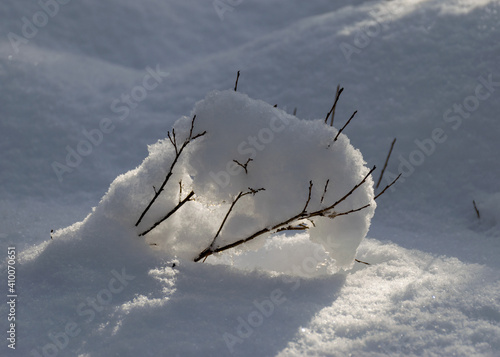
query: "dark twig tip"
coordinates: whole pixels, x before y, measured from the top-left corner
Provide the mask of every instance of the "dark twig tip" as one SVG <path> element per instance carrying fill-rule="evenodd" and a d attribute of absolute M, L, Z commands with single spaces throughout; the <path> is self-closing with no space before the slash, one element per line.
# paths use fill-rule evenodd
<path fill-rule="evenodd" d="M 475 200 L 473 200 L 473 205 L 478 219 L 480 219 L 480 213 L 476 205 Z"/>
<path fill-rule="evenodd" d="M 393 150 L 393 148 L 396 142 L 396 138 L 394 138 L 390 147 L 390 149 L 385 162 L 378 181 L 376 185 L 376 189 L 378 189 L 384 174 L 389 161 L 391 155 Z"/>
<path fill-rule="evenodd" d="M 374 197 L 374 201 L 375 200 L 383 194 L 385 193 L 385 191 L 398 181 L 399 178 L 401 177 L 402 173 L 401 173 L 389 184 L 378 194 Z"/>
<path fill-rule="evenodd" d="M 235 83 L 234 91 L 236 92 L 237 90 L 238 82 L 240 74 L 240 72 L 238 69 L 237 73 L 237 77 Z"/>
<path fill-rule="evenodd" d="M 356 259 L 355 258 L 355 262 L 361 263 L 366 265 L 370 265 L 372 264 Z"/>
<path fill-rule="evenodd" d="M 339 130 L 335 138 L 334 137 L 334 142 L 337 141 L 337 140 L 339 136 L 351 121 L 357 113 L 357 109 L 351 116 L 344 126 Z"/>

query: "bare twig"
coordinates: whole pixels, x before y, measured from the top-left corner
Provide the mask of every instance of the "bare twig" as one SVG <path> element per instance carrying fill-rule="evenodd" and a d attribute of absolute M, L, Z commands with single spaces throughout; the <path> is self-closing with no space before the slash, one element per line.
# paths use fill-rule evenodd
<path fill-rule="evenodd" d="M 326 209 L 332 209 L 347 198 L 348 197 L 358 188 L 362 185 L 376 168 L 376 166 L 373 166 L 373 167 L 365 176 L 361 182 L 356 185 L 343 197 L 335 203 L 329 208 Z"/>
<path fill-rule="evenodd" d="M 301 214 L 305 214 L 311 198 L 311 194 L 313 185 L 313 183 L 311 180 L 309 184 L 309 188 L 308 197 L 306 203 L 301 213 Z"/>
<path fill-rule="evenodd" d="M 357 212 L 369 207 L 370 205 L 371 204 L 367 204 L 359 208 L 350 210 L 345 212 L 338 213 L 334 212 L 332 214 L 328 215 L 329 218 L 333 218 L 341 216 L 346 215 Z"/>
<path fill-rule="evenodd" d="M 182 192 L 182 180 L 180 180 L 179 183 L 179 203 L 181 202 Z"/>
<path fill-rule="evenodd" d="M 347 126 L 357 113 L 357 111 L 354 111 L 354 112 L 346 123 L 338 132 L 334 139 L 334 141 L 338 141 L 337 140 L 339 136 L 342 132 Z"/>
<path fill-rule="evenodd" d="M 246 174 L 248 174 L 248 172 L 247 167 L 249 162 L 254 160 L 250 158 L 248 159 L 247 160 L 245 164 L 241 164 L 239 161 L 235 160 L 232 161 L 236 163 L 236 164 L 240 166 L 244 169 Z"/>
<path fill-rule="evenodd" d="M 169 132 L 168 136 L 171 142 L 174 147 L 176 154 L 174 159 L 167 174 L 165 179 L 159 189 L 155 193 L 154 197 L 151 200 L 140 216 L 138 220 L 134 226 L 138 226 L 147 212 L 164 189 L 165 186 L 169 180 L 173 173 L 173 170 L 182 152 L 189 143 L 198 138 L 206 134 L 206 131 L 197 134 L 193 136 L 193 131 L 196 115 L 194 115 L 191 123 L 191 127 L 189 135 L 185 140 L 181 147 L 179 149 L 176 139 L 174 130 L 172 130 L 172 137 Z"/>
<path fill-rule="evenodd" d="M 384 174 L 390 158 L 392 151 L 396 141 L 396 138 L 393 139 L 395 140 L 393 140 L 388 154 L 382 170 L 378 181 L 375 188 L 378 189 Z"/>
<path fill-rule="evenodd" d="M 306 230 L 310 228 L 304 223 L 301 223 L 296 226 L 289 225 L 289 226 L 277 229 L 276 232 L 286 231 L 295 230 Z"/>
<path fill-rule="evenodd" d="M 221 224 L 210 245 L 203 251 L 199 255 L 196 261 L 198 261 L 211 255 L 214 251 L 215 242 L 217 238 L 222 230 L 232 210 L 238 201 L 242 197 L 250 194 L 254 195 L 260 191 L 265 190 L 264 188 L 256 189 L 249 188 L 249 191 L 243 192 L 241 191 L 233 201 Z"/>
<path fill-rule="evenodd" d="M 237 91 L 237 87 L 240 74 L 240 72 L 238 69 L 237 73 L 237 77 L 235 83 L 234 91 L 236 92 Z"/>
<path fill-rule="evenodd" d="M 361 263 L 366 265 L 370 265 L 372 264 L 356 259 L 355 260 L 356 262 Z"/>
<path fill-rule="evenodd" d="M 158 221 L 154 223 L 154 225 L 147 230 L 139 234 L 139 236 L 144 236 L 159 225 L 160 224 L 171 216 L 180 208 L 187 202 L 190 201 L 191 197 L 195 194 L 192 190 L 185 199 L 180 202 L 169 212 L 163 218 Z"/>
<path fill-rule="evenodd" d="M 473 200 L 473 205 L 478 218 L 479 220 L 480 218 L 480 213 L 476 205 L 475 200 Z"/>
<path fill-rule="evenodd" d="M 324 197 L 327 191 L 329 183 L 329 179 L 327 179 L 324 189 L 320 202 L 321 203 L 323 203 Z"/>
<path fill-rule="evenodd" d="M 172 131 L 172 137 L 169 131 L 168 133 L 168 137 L 174 148 L 177 156 L 178 152 L 178 148 L 177 145 L 175 132 L 175 128 L 173 128 Z"/>
<path fill-rule="evenodd" d="M 375 200 L 379 197 L 389 188 L 399 179 L 402 174 L 400 173 L 397 177 L 378 194 L 374 197 L 374 201 Z"/>
<path fill-rule="evenodd" d="M 336 106 L 342 92 L 343 92 L 344 88 L 340 88 L 340 85 L 337 86 L 336 94 L 333 106 L 327 114 L 326 118 L 325 119 L 325 124 L 329 123 L 328 122 L 328 118 L 330 117 L 331 114 L 331 119 L 330 126 L 333 126 L 334 117 L 335 113 Z"/>
<path fill-rule="evenodd" d="M 347 194 L 333 204 L 325 208 L 308 213 L 307 208 L 310 202 L 313 183 L 310 180 L 308 197 L 305 205 L 301 212 L 290 218 L 273 226 L 263 228 L 249 236 L 224 246 L 215 248 L 215 247 L 205 249 L 194 261 L 197 262 L 207 257 L 212 254 L 224 251 L 230 249 L 254 239 L 259 236 L 266 233 L 287 230 L 281 228 L 287 228 L 300 227 L 301 223 L 295 226 L 293 223 L 304 219 L 310 220 L 310 218 L 318 216 L 326 216 L 332 218 L 359 211 L 370 206 L 369 204 L 357 209 L 354 209 L 346 212 L 336 213 L 333 211 L 335 207 L 347 198 L 358 188 L 363 184 L 375 169 L 375 167 L 373 167 L 360 182 L 353 187 Z"/>

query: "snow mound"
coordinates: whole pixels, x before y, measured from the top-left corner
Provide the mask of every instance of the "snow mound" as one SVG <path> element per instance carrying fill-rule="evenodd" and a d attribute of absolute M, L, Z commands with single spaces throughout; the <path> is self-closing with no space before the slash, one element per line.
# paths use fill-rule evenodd
<path fill-rule="evenodd" d="M 236 253 L 259 249 L 262 254 L 255 263 L 249 264 L 248 257 L 239 257 L 243 267 L 260 268 L 274 271 L 294 273 L 293 266 L 314 254 L 317 258 L 309 272 L 334 272 L 324 264 L 340 268 L 349 267 L 353 262 L 358 246 L 367 233 L 376 205 L 373 199 L 373 182 L 360 152 L 350 145 L 348 138 L 320 120 L 311 121 L 301 120 L 264 102 L 253 100 L 243 94 L 232 91 L 214 91 L 195 106 L 192 117 L 181 117 L 166 138 L 149 147 L 149 155 L 138 168 L 116 178 L 99 204 L 87 218 L 85 224 L 56 232 L 55 239 L 66 240 L 80 236 L 77 231 L 83 229 L 93 242 L 84 243 L 95 249 L 107 249 L 115 251 L 129 240 L 135 241 L 126 250 L 134 250 L 139 242 L 148 244 L 162 256 L 191 260 L 196 259 L 207 247 L 212 247 L 210 253 L 216 253 L 217 249 L 250 237 L 255 237 L 236 247 Z M 274 243 L 263 247 L 267 237 L 291 227 L 300 228 L 310 238 L 309 247 L 304 244 L 304 240 L 281 234 Z M 158 191 L 157 197 L 140 222 L 135 223 Z M 363 208 L 358 211 L 332 218 L 328 216 Z M 211 263 L 225 262 L 209 255 Z M 166 184 L 162 185 L 170 171 L 170 176 Z M 192 138 L 186 146 L 186 138 Z M 167 214 L 167 219 L 158 224 Z M 308 217 L 313 212 L 321 212 Z M 270 263 L 278 260 L 282 263 Z"/>
<path fill-rule="evenodd" d="M 169 137 L 149 147 L 149 154 L 140 167 L 119 177 L 114 181 L 99 207 L 107 217 L 140 233 L 145 232 L 193 192 L 194 196 L 166 220 L 144 236 L 145 240 L 156 248 L 176 257 L 192 260 L 211 244 L 215 248 L 226 246 L 264 230 L 262 234 L 237 247 L 256 249 L 261 248 L 267 237 L 277 231 L 276 226 L 287 221 L 279 228 L 296 227 L 300 224 L 307 225 L 311 240 L 323 246 L 339 267 L 349 266 L 353 261 L 357 247 L 366 234 L 375 208 L 372 179 L 360 152 L 351 146 L 348 138 L 341 133 L 335 141 L 337 130 L 324 124 L 323 120 L 304 121 L 262 101 L 252 100 L 246 95 L 232 91 L 214 91 L 196 105 L 191 116 L 178 119 Z M 146 207 L 162 184 L 176 155 L 178 159 L 168 182 L 137 228 L 133 227 L 141 211 Z M 332 205 L 338 201 L 342 201 L 332 209 L 309 220 L 289 220 L 302 212 L 307 203 L 307 212 L 317 212 Z M 367 205 L 363 210 L 333 219 L 323 216 L 358 209 Z M 194 137 L 181 153 L 177 156 L 174 141 L 178 151 L 189 136 Z M 360 183 L 359 187 L 343 201 L 344 196 Z M 248 193 L 233 204 L 240 193 Z M 224 219 L 225 223 L 214 241 Z"/>

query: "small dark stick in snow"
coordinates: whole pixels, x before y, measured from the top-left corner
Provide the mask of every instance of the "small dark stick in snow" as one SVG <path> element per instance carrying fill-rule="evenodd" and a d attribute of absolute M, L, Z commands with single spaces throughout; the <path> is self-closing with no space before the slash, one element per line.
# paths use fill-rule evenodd
<path fill-rule="evenodd" d="M 237 91 L 237 87 L 240 74 L 240 73 L 239 69 L 237 72 L 237 76 L 234 89 L 235 93 Z"/>
<path fill-rule="evenodd" d="M 473 205 L 478 218 L 479 220 L 480 218 L 480 213 L 476 205 L 475 200 L 473 200 Z"/>
<path fill-rule="evenodd" d="M 366 265 L 370 265 L 372 264 L 356 259 L 355 260 L 356 262 L 361 263 Z"/>

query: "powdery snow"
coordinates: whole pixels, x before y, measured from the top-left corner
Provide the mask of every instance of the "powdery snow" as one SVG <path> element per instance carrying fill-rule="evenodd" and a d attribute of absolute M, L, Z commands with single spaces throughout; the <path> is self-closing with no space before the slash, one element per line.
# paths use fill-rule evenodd
<path fill-rule="evenodd" d="M 73 2 L 43 10 L 39 2 L 21 0 L 4 4 L 0 9 L 0 114 L 0 252 L 15 244 L 17 253 L 16 351 L 9 349 L 6 338 L 0 348 L 2 356 L 347 356 L 499 356 L 500 345 L 498 170 L 500 94 L 498 0 L 289 1 L 281 0 L 227 1 L 223 16 L 209 0 L 132 2 L 124 0 Z M 169 167 L 157 168 L 173 157 L 166 133 L 175 126 L 181 139 L 195 111 L 200 115 L 194 128 L 208 133 L 189 145 L 172 183 L 183 177 L 184 195 L 196 187 L 197 200 L 180 208 L 198 224 L 190 226 L 172 216 L 170 225 L 211 242 L 231 199 L 255 173 L 262 174 L 267 151 L 280 155 L 279 148 L 292 147 L 295 155 L 286 164 L 298 168 L 280 189 L 296 187 L 292 193 L 304 204 L 310 179 L 319 192 L 330 167 L 301 156 L 323 143 L 319 139 L 302 151 L 284 138 L 307 136 L 277 133 L 264 150 L 253 152 L 248 135 L 258 136 L 273 118 L 288 119 L 310 136 L 322 139 L 335 132 L 320 122 L 330 108 L 338 82 L 345 88 L 336 110 L 335 127 L 340 128 L 355 109 L 357 114 L 342 138 L 325 155 L 359 149 L 369 168 L 376 164 L 380 170 L 394 136 L 397 140 L 386 177 L 403 173 L 402 180 L 378 200 L 367 237 L 357 246 L 365 232 L 370 211 L 335 219 L 324 224 L 344 249 L 342 257 L 328 256 L 320 243 L 326 236 L 319 221 L 311 232 L 279 233 L 251 247 L 259 250 L 230 251 L 201 263 L 191 262 L 193 242 L 175 238 L 164 227 L 146 240 L 159 246 L 146 245 L 132 224 Z M 242 198 L 221 242 L 232 236 L 228 234 L 294 211 L 285 201 L 292 196 L 276 195 L 282 207 L 267 217 L 257 204 L 266 202 L 264 191 Z M 204 145 L 223 155 L 214 174 L 224 171 L 228 160 L 253 156 L 248 175 L 239 172 L 225 187 L 213 186 L 213 176 L 202 176 Z M 232 112 L 238 100 L 264 113 L 258 123 L 220 123 L 207 110 L 225 107 Z M 178 187 L 170 185 L 139 226 L 147 226 L 178 201 Z M 23 36 L 23 25 L 34 20 L 39 25 L 14 50 L 11 32 Z M 336 264 L 348 265 L 357 247 L 356 258 L 370 263 L 338 271 Z M 209 121 L 218 128 L 231 125 L 253 132 L 208 131 Z M 7 332 L 9 305 L 0 306 L 0 322 Z M 167 242 L 176 243 L 185 258 L 164 250 Z M 357 160 L 357 174 L 340 175 L 353 180 L 367 169 Z M 224 91 L 233 88 L 237 70 L 242 70 L 237 93 Z M 362 202 L 344 203 L 355 208 L 373 193 L 358 191 Z M 53 171 L 55 161 L 67 167 L 62 176 Z M 257 216 L 254 221 L 244 209 L 252 204 Z M 295 107 L 306 124 L 289 115 Z M 206 202 L 214 201 L 212 216 L 206 213 Z M 342 241 L 346 232 L 355 232 L 356 239 Z M 248 144 L 241 156 L 237 147 L 244 139 Z M 211 234 L 201 235 L 199 226 L 207 227 Z M 4 257 L 0 269 L 7 277 Z M 210 134 L 224 139 L 210 142 Z M 44 17 L 39 11 L 58 12 Z M 316 156 L 319 162 L 331 156 Z"/>

